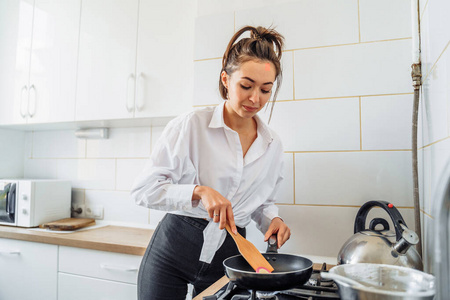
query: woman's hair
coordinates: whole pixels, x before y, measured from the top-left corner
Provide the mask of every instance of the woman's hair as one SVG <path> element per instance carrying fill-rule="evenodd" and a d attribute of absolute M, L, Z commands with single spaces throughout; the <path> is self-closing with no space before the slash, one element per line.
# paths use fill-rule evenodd
<path fill-rule="evenodd" d="M 236 32 L 230 41 L 227 47 L 222 60 L 222 67 L 221 74 L 223 70 L 229 75 L 230 75 L 241 67 L 242 64 L 248 61 L 265 61 L 272 62 L 275 67 L 276 73 L 276 89 L 272 99 L 273 100 L 270 116 L 272 115 L 273 106 L 277 96 L 282 79 L 282 71 L 280 62 L 282 54 L 282 50 L 284 43 L 284 37 L 272 28 L 245 26 Z M 227 100 L 227 90 L 220 77 L 219 82 L 219 90 L 222 98 Z M 250 38 L 243 38 L 236 42 L 241 35 L 246 31 L 250 31 Z"/>

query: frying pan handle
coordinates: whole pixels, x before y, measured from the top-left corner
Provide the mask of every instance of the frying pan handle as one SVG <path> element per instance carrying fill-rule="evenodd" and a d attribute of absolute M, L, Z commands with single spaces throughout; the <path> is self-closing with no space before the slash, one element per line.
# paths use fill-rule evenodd
<path fill-rule="evenodd" d="M 277 236 L 278 235 L 274 234 L 268 239 L 268 246 L 266 252 L 267 253 L 278 253 L 277 248 L 278 250 L 277 243 Z"/>

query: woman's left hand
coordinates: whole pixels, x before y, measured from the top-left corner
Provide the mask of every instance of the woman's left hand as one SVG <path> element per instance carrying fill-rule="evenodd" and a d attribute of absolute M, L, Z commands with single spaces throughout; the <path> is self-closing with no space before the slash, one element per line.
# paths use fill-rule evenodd
<path fill-rule="evenodd" d="M 288 239 L 289 239 L 291 234 L 290 229 L 284 222 L 281 218 L 277 217 L 273 219 L 272 219 L 271 223 L 265 235 L 264 240 L 266 243 L 270 237 L 274 234 L 277 234 L 278 245 L 277 245 L 279 249 Z"/>

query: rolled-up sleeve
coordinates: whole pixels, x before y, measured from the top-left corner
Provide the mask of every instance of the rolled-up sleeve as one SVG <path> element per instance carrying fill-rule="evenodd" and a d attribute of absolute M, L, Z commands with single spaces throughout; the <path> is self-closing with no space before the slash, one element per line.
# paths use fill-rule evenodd
<path fill-rule="evenodd" d="M 137 178 L 131 189 L 131 196 L 138 205 L 150 208 L 167 211 L 182 210 L 189 210 L 198 203 L 192 201 L 192 196 L 195 185 L 196 171 L 189 157 L 189 128 L 184 124 L 177 122 L 173 122 L 168 124 L 161 137 L 155 146 L 149 161 L 142 172 Z"/>

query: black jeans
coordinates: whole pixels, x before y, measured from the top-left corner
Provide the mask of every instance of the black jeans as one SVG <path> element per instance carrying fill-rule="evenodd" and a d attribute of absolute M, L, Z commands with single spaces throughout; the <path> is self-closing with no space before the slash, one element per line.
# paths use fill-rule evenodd
<path fill-rule="evenodd" d="M 188 282 L 194 286 L 194 295 L 201 292 L 224 275 L 223 260 L 231 256 L 239 254 L 238 250 L 231 236 L 228 234 L 223 244 L 216 253 L 210 265 L 199 261 L 200 254 L 203 244 L 203 231 L 209 222 L 203 219 L 170 214 L 166 214 L 156 229 L 148 246 L 140 267 L 138 277 L 138 300 L 185 300 Z M 245 228 L 237 228 L 240 234 L 245 236 Z"/>

